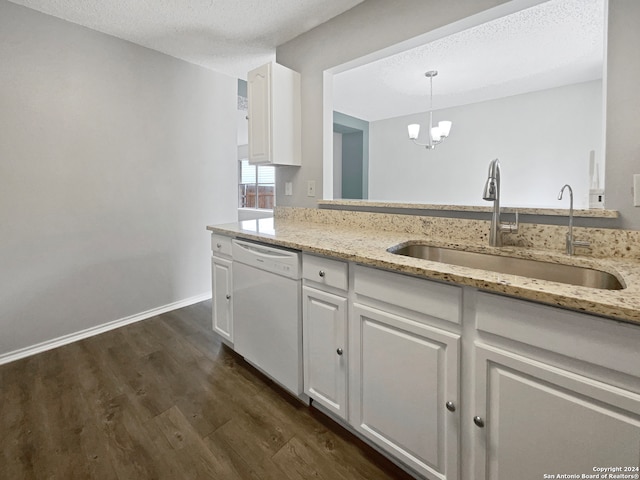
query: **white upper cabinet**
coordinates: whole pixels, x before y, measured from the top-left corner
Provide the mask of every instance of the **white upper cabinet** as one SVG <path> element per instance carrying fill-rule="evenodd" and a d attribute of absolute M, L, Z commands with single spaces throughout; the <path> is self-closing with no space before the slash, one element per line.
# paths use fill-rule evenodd
<path fill-rule="evenodd" d="M 301 165 L 301 118 L 300 95 L 300 74 L 276 63 L 269 63 L 248 72 L 248 123 L 249 145 L 249 160 L 250 164 Z"/>

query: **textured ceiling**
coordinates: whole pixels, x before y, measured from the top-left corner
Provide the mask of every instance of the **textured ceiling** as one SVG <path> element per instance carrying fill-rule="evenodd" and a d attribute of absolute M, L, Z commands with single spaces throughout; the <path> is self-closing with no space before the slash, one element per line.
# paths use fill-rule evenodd
<path fill-rule="evenodd" d="M 604 0 L 551 0 L 420 46 L 335 75 L 334 80 L 334 109 L 370 121 L 427 111 L 429 84 L 423 73 L 429 70 L 436 70 L 440 73 L 433 80 L 434 110 L 602 78 L 604 46 Z"/>
<path fill-rule="evenodd" d="M 239 78 L 246 78 L 247 71 L 275 58 L 275 47 L 356 6 L 364 0 L 110 0 L 10 0 L 13 2 L 65 20 L 91 28 L 211 69 L 217 70 Z"/>

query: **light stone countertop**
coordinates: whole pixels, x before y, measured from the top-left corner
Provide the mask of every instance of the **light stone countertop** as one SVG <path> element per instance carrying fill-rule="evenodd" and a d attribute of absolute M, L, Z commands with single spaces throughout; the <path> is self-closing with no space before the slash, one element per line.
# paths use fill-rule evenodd
<path fill-rule="evenodd" d="M 474 287 L 479 289 L 634 323 L 640 324 L 640 261 L 626 258 L 594 258 L 578 255 L 571 257 L 559 252 L 511 246 L 497 248 L 481 245 L 448 243 L 446 239 L 413 232 L 380 230 L 360 225 L 355 227 L 350 226 L 325 224 L 284 218 L 269 218 L 220 225 L 208 226 L 207 230 L 212 232 L 327 256 L 434 280 Z M 620 290 L 604 290 L 505 274 L 397 255 L 387 252 L 388 248 L 402 243 L 419 241 L 442 247 L 452 247 L 458 249 L 575 265 L 606 271 L 616 276 L 627 288 Z"/>

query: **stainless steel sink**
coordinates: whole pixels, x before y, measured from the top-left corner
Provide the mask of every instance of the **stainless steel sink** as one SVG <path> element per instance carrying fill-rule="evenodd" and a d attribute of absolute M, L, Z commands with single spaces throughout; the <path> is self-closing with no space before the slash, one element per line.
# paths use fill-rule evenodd
<path fill-rule="evenodd" d="M 520 258 L 458 250 L 421 244 L 413 244 L 411 245 L 392 247 L 388 249 L 390 253 L 454 265 L 479 269 L 495 272 L 563 283 L 601 289 L 618 290 L 626 288 L 615 276 L 607 272 L 583 267 Z"/>

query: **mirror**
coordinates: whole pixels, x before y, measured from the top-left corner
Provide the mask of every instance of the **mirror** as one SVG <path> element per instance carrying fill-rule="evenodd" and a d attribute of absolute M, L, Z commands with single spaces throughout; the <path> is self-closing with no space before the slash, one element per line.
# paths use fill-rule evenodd
<path fill-rule="evenodd" d="M 560 188 L 568 182 L 574 189 L 576 208 L 589 208 L 589 194 L 604 186 L 604 122 L 603 67 L 605 28 L 605 0 L 507 1 L 521 8 L 501 6 L 374 55 L 333 69 L 334 141 L 334 198 L 361 198 L 377 201 L 433 204 L 491 206 L 480 198 L 490 161 L 499 157 L 502 170 L 502 205 L 514 207 L 547 208 L 568 208 L 556 199 Z M 422 148 L 408 139 L 407 125 L 421 124 L 420 142 L 425 143 L 429 125 L 429 80 L 424 74 L 431 69 L 439 72 L 433 79 L 433 126 L 442 120 L 452 121 L 451 135 L 433 149 Z M 368 142 L 350 150 L 346 146 L 368 137 Z M 364 151 L 365 156 L 354 160 L 348 157 L 355 151 Z M 360 183 L 359 190 L 347 186 Z"/>

